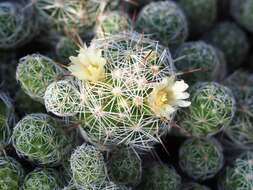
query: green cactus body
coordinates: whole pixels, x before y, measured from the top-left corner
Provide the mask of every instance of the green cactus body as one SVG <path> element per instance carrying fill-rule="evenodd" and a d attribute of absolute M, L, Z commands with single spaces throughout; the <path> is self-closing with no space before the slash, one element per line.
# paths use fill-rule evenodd
<path fill-rule="evenodd" d="M 252 190 L 253 184 L 253 177 L 252 173 L 253 169 L 253 163 L 252 165 L 253 160 L 253 156 L 251 152 L 244 152 L 240 157 L 236 159 L 234 165 L 230 167 L 230 166 L 227 167 L 222 175 L 219 179 L 219 183 L 218 184 L 219 190 Z"/>
<path fill-rule="evenodd" d="M 11 131 L 12 128 L 15 123 L 15 120 L 14 109 L 10 99 L 5 93 L 1 92 L 0 93 L 0 149 L 4 148 L 4 147 L 10 143 Z"/>
<path fill-rule="evenodd" d="M 234 116 L 235 112 L 235 100 L 230 89 L 224 86 L 214 82 L 200 82 L 195 85 L 192 89 L 191 100 L 191 106 L 183 112 L 180 118 L 178 118 L 180 126 L 185 133 L 192 136 L 198 137 L 212 135 L 218 132 L 230 124 Z"/>
<path fill-rule="evenodd" d="M 112 152 L 111 156 L 109 157 L 108 164 L 107 169 L 108 167 L 109 178 L 110 176 L 111 180 L 117 184 L 122 184 L 135 186 L 136 185 L 140 183 L 142 172 L 142 166 L 141 161 L 137 154 L 133 151 L 125 148 L 120 148 Z"/>
<path fill-rule="evenodd" d="M 27 158 L 31 161 L 44 165 L 57 165 L 69 151 L 71 146 L 71 142 L 70 138 L 65 133 L 61 123 L 58 122 L 49 116 L 45 114 L 30 114 L 25 117 L 20 121 L 17 124 L 14 129 L 12 137 L 13 145 L 19 155 Z"/>
<path fill-rule="evenodd" d="M 185 41 L 187 37 L 188 33 L 188 28 L 186 19 L 184 14 L 180 8 L 177 4 L 171 1 L 162 1 L 160 2 L 153 2 L 145 6 L 140 13 L 137 19 L 136 24 L 136 30 L 140 32 L 144 32 L 146 34 L 150 34 L 155 40 L 159 40 L 163 44 L 171 49 L 179 45 Z"/>
<path fill-rule="evenodd" d="M 38 168 L 31 172 L 26 175 L 23 185 L 23 190 L 46 190 L 59 190 L 62 184 L 61 183 L 59 174 L 54 170 L 52 169 L 42 169 Z"/>
<path fill-rule="evenodd" d="M 173 167 L 169 167 L 165 165 L 154 165 L 144 170 L 144 172 L 143 181 L 137 189 L 144 190 L 152 190 L 156 189 L 163 190 L 179 190 L 181 185 L 181 178 L 174 168 Z"/>
<path fill-rule="evenodd" d="M 196 183 L 185 183 L 187 184 L 183 184 L 181 190 L 209 190 L 211 189 L 207 187 Z"/>
<path fill-rule="evenodd" d="M 106 169 L 104 159 L 102 154 L 98 149 L 93 146 L 85 144 L 83 144 L 83 145 L 77 148 L 71 156 L 70 162 L 71 168 L 73 175 L 73 180 L 76 187 L 85 189 L 89 190 L 98 189 L 102 188 L 105 185 L 107 176 L 106 175 Z"/>
<path fill-rule="evenodd" d="M 10 157 L 0 157 L 0 189 L 3 190 L 19 190 L 21 184 L 24 177 L 24 171 L 22 167 L 17 161 Z"/>
<path fill-rule="evenodd" d="M 201 180 L 201 181 L 214 177 L 223 166 L 224 162 L 224 159 L 222 150 L 221 146 L 218 142 L 213 139 L 197 139 L 193 138 L 193 139 L 186 140 L 182 146 L 181 147 L 179 153 L 179 163 L 182 170 L 190 177 L 196 180 Z"/>
<path fill-rule="evenodd" d="M 38 28 L 38 23 L 36 17 L 34 13 L 34 7 L 32 6 L 26 6 L 26 5 L 25 1 L 21 0 L 17 2 L 13 2 L 4 1 L 0 3 L 0 49 L 11 49 L 19 47 L 30 41 L 34 35 L 35 35 Z"/>
<path fill-rule="evenodd" d="M 204 40 L 221 50 L 222 50 L 226 58 L 227 62 L 231 68 L 237 68 L 244 60 L 247 54 L 249 49 L 249 45 L 247 37 L 243 30 L 242 30 L 235 24 L 231 22 L 223 22 L 216 25 L 204 38 Z"/>
<path fill-rule="evenodd" d="M 238 23 L 251 32 L 253 32 L 253 2 L 250 0 L 231 0 L 231 11 L 230 9 L 231 14 L 235 19 Z"/>
<path fill-rule="evenodd" d="M 185 75 L 185 77 L 184 77 L 187 81 L 191 81 L 191 83 L 193 83 L 201 81 L 211 81 L 219 79 L 223 74 L 221 68 L 224 63 L 220 62 L 220 59 L 216 49 L 210 45 L 209 45 L 204 42 L 200 41 L 195 41 L 197 42 L 187 42 L 181 45 L 177 50 L 175 56 L 178 60 L 179 61 L 175 61 L 175 65 L 180 71 L 185 72 L 192 71 L 197 69 L 201 69 L 200 70 L 191 74 Z"/>
<path fill-rule="evenodd" d="M 34 55 L 29 55 L 20 59 L 19 64 L 17 68 L 16 74 L 16 78 L 19 82 L 22 88 L 27 95 L 28 95 L 33 99 L 42 103 L 44 102 L 43 97 L 46 89 L 48 85 L 57 79 L 57 77 L 58 77 L 64 73 L 63 71 L 55 62 L 48 58 L 39 54 L 32 54 Z"/>
<path fill-rule="evenodd" d="M 188 21 L 190 32 L 193 34 L 200 34 L 207 31 L 214 23 L 217 17 L 217 0 L 179 0 L 179 5 L 181 6 L 185 13 L 186 17 Z"/>

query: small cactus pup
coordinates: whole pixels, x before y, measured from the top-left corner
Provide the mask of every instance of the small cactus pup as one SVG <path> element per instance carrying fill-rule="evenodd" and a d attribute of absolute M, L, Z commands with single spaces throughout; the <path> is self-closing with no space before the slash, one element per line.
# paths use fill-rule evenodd
<path fill-rule="evenodd" d="M 181 189 L 179 190 L 212 190 L 208 187 L 203 185 L 201 185 L 197 183 L 186 183 L 184 184 L 183 184 Z"/>
<path fill-rule="evenodd" d="M 99 14 L 98 20 L 96 32 L 98 37 L 101 37 L 112 34 L 116 34 L 120 32 L 131 30 L 131 21 L 128 15 L 121 12 L 115 11 L 113 12 L 106 12 L 100 15 Z"/>
<path fill-rule="evenodd" d="M 113 151 L 112 152 L 108 159 L 107 169 L 108 169 L 109 178 L 114 182 L 117 184 L 128 185 L 135 186 L 140 183 L 142 174 L 142 165 L 141 160 L 139 157 L 133 150 L 125 148 L 120 147 Z"/>
<path fill-rule="evenodd" d="M 180 176 L 172 166 L 162 165 L 158 164 L 154 164 L 156 165 L 152 165 L 150 168 L 146 168 L 143 173 L 143 178 L 142 182 L 138 188 L 136 189 L 141 190 L 153 190 L 157 189 L 162 190 L 180 190 L 181 184 L 181 178 Z"/>
<path fill-rule="evenodd" d="M 209 179 L 215 176 L 223 166 L 224 162 L 223 150 L 222 149 L 221 145 L 214 139 L 200 138 L 202 139 L 192 138 L 187 140 L 186 140 L 180 148 L 179 153 L 179 164 L 181 169 L 190 177 L 196 180 L 202 181 L 208 179 Z"/>
<path fill-rule="evenodd" d="M 253 11 L 252 13 L 253 7 L 253 2 L 250 0 L 231 0 L 231 7 L 230 12 L 231 14 L 238 23 L 239 24 L 248 30 L 248 31 L 253 32 Z"/>
<path fill-rule="evenodd" d="M 19 47 L 27 43 L 33 38 L 36 33 L 38 29 L 38 23 L 35 15 L 34 8 L 33 6 L 27 6 L 27 2 L 23 0 L 17 1 L 10 1 L 4 0 L 0 2 L 0 49 L 11 49 Z"/>
<path fill-rule="evenodd" d="M 14 107 L 13 107 L 11 99 L 5 94 L 7 93 L 0 92 L 0 151 L 2 151 L 2 149 L 10 143 L 11 133 L 13 126 L 15 123 Z"/>
<path fill-rule="evenodd" d="M 196 41 L 194 42 L 187 42 L 183 44 L 176 50 L 174 57 L 179 60 L 175 60 L 175 65 L 179 71 L 186 72 L 197 71 L 189 74 L 185 74 L 184 78 L 192 83 L 194 83 L 198 81 L 213 81 L 222 78 L 224 70 L 221 69 L 227 66 L 221 65 L 225 63 L 221 61 L 217 51 L 213 46 L 206 43 L 202 41 Z"/>
<path fill-rule="evenodd" d="M 83 1 L 77 0 L 36 0 L 35 5 L 38 11 L 41 18 L 47 20 L 51 25 L 55 26 L 57 30 L 63 32 L 70 29 L 78 31 L 79 33 L 83 33 L 92 30 L 96 22 L 96 18 L 100 11 L 100 2 L 96 0 L 81 0 Z"/>
<path fill-rule="evenodd" d="M 44 102 L 43 97 L 46 89 L 48 85 L 54 81 L 60 76 L 64 73 L 63 71 L 54 61 L 47 57 L 39 54 L 33 54 L 24 57 L 20 59 L 17 69 L 16 74 L 16 78 L 19 83 L 20 83 L 21 87 L 27 95 L 28 95 L 33 99 L 42 103 Z"/>
<path fill-rule="evenodd" d="M 253 169 L 253 156 L 252 152 L 245 152 L 238 158 L 237 158 L 232 166 L 227 166 L 224 172 L 220 177 L 218 183 L 218 189 L 221 190 L 252 190 L 253 186 L 253 177 L 252 173 Z"/>
<path fill-rule="evenodd" d="M 28 159 L 33 162 L 43 165 L 58 165 L 71 148 L 71 142 L 70 137 L 66 135 L 61 122 L 57 121 L 48 115 L 44 114 L 31 114 L 26 116 L 21 120 L 17 124 L 14 128 L 12 138 L 13 145 L 19 155 Z"/>
<path fill-rule="evenodd" d="M 52 169 L 48 169 L 36 168 L 35 170 L 27 174 L 24 180 L 22 189 L 25 190 L 37 190 L 41 189 L 46 190 L 57 190 L 61 189 L 62 186 L 60 176 L 56 170 Z"/>
<path fill-rule="evenodd" d="M 216 21 L 218 8 L 217 4 L 217 0 L 179 0 L 178 3 L 180 5 L 184 12 L 188 21 L 190 33 L 194 35 L 198 35 L 203 33 L 210 29 L 215 22 Z"/>
<path fill-rule="evenodd" d="M 153 39 L 158 40 L 164 45 L 169 47 L 171 49 L 176 47 L 185 41 L 188 35 L 188 27 L 186 19 L 184 14 L 180 7 L 175 3 L 171 1 L 160 1 L 158 2 L 153 2 L 145 6 L 141 11 L 137 19 L 136 24 L 136 30 L 141 33 L 142 31 L 146 34 L 150 34 Z"/>
<path fill-rule="evenodd" d="M 217 133 L 223 129 L 230 124 L 234 116 L 236 107 L 234 97 L 230 89 L 226 87 L 215 82 L 199 82 L 192 87 L 191 92 L 191 105 L 188 109 L 181 111 L 183 112 L 178 119 L 179 124 L 184 134 L 185 133 L 189 136 L 201 137 L 213 135 Z"/>
<path fill-rule="evenodd" d="M 191 102 L 187 101 L 190 95 L 186 92 L 188 85 L 182 80 L 177 80 L 175 76 L 173 64 L 169 51 L 166 49 L 161 49 L 159 45 L 139 34 L 133 33 L 128 34 L 118 34 L 93 41 L 90 47 L 81 49 L 78 56 L 70 58 L 72 63 L 68 68 L 70 72 L 74 77 L 55 82 L 48 86 L 44 97 L 47 110 L 61 117 L 70 116 L 79 126 L 83 137 L 92 143 L 109 146 L 121 145 L 125 145 L 140 149 L 146 150 L 152 147 L 156 143 L 160 142 L 160 136 L 170 129 L 170 124 L 179 108 L 189 106 Z"/>
<path fill-rule="evenodd" d="M 3 190 L 19 190 L 21 185 L 23 181 L 24 175 L 24 170 L 20 163 L 19 163 L 14 159 L 12 157 L 8 157 L 0 157 L 0 189 Z"/>
<path fill-rule="evenodd" d="M 91 145 L 85 144 L 84 144 L 80 146 L 76 148 L 76 149 L 72 154 L 70 160 L 71 170 L 73 175 L 73 179 L 74 185 L 78 188 L 90 190 L 97 189 L 101 189 L 106 183 L 107 177 L 106 166 L 103 155 L 97 148 Z"/>
<path fill-rule="evenodd" d="M 209 43 L 221 50 L 223 52 L 230 67 L 234 69 L 240 66 L 244 60 L 248 53 L 249 49 L 249 42 L 246 33 L 238 27 L 235 23 L 229 22 L 223 22 L 219 23 L 210 31 L 204 36 L 204 40 L 208 43 Z"/>

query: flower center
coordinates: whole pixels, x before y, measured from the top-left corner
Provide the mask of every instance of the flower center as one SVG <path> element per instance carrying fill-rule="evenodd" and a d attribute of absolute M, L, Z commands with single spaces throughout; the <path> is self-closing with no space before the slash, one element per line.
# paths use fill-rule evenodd
<path fill-rule="evenodd" d="M 168 104 L 172 104 L 170 103 L 174 102 L 175 99 L 174 94 L 171 90 L 167 89 L 163 89 L 159 91 L 157 95 L 158 95 L 157 104 L 159 106 L 167 105 Z"/>

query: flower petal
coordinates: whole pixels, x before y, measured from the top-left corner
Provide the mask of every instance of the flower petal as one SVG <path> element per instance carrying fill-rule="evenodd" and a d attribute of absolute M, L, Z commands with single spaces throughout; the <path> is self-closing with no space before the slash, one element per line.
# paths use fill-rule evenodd
<path fill-rule="evenodd" d="M 191 103 L 190 101 L 178 100 L 177 99 L 176 104 L 177 106 L 182 107 L 188 107 L 192 104 Z"/>
<path fill-rule="evenodd" d="M 188 99 L 190 96 L 190 94 L 186 92 L 175 92 L 175 96 L 177 100 L 182 99 Z"/>
<path fill-rule="evenodd" d="M 184 80 L 179 80 L 181 81 L 176 81 L 172 88 L 174 90 L 172 91 L 178 92 L 182 92 L 186 90 L 187 88 L 188 90 L 189 85 L 184 82 Z"/>

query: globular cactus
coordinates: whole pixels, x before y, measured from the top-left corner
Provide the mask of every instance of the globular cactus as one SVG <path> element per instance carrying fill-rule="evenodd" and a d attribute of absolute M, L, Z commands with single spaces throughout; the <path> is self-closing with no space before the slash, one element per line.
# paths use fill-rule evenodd
<path fill-rule="evenodd" d="M 182 8 L 185 13 L 188 22 L 190 33 L 194 35 L 198 35 L 202 33 L 207 31 L 215 23 L 217 16 L 218 8 L 217 4 L 217 0 L 179 0 L 178 2 L 179 4 Z"/>
<path fill-rule="evenodd" d="M 199 183 L 185 183 L 184 185 L 183 183 L 181 190 L 210 190 L 210 188 L 206 186 L 198 184 Z"/>
<path fill-rule="evenodd" d="M 249 48 L 249 44 L 247 36 L 244 31 L 239 28 L 235 23 L 229 22 L 222 22 L 217 24 L 214 28 L 205 35 L 204 40 L 209 43 L 221 50 L 224 54 L 229 65 L 232 69 L 239 67 L 244 60 L 247 55 Z"/>
<path fill-rule="evenodd" d="M 140 185 L 137 189 L 144 190 L 152 190 L 156 189 L 163 190 L 180 190 L 181 182 L 181 178 L 180 176 L 172 166 L 161 165 L 155 164 L 146 169 L 143 173 L 144 174 L 142 183 Z"/>
<path fill-rule="evenodd" d="M 223 129 L 230 124 L 234 116 L 236 108 L 235 101 L 234 97 L 230 89 L 224 86 L 214 82 L 201 82 L 194 85 L 192 89 L 191 100 L 191 106 L 182 113 L 178 119 L 179 125 L 182 130 L 188 135 L 197 137 L 208 136 L 212 135 L 218 132 Z"/>
<path fill-rule="evenodd" d="M 105 185 L 105 187 L 101 190 L 131 190 L 131 188 L 121 185 L 117 185 L 111 182 L 109 182 L 109 183 Z"/>
<path fill-rule="evenodd" d="M 20 84 L 25 93 L 27 94 L 33 99 L 42 103 L 44 102 L 43 97 L 46 89 L 48 85 L 54 81 L 60 76 L 63 74 L 63 71 L 54 61 L 47 57 L 39 54 L 32 54 L 34 55 L 29 55 L 24 57 L 20 59 L 19 64 L 17 68 L 16 74 L 16 78 L 17 80 Z"/>
<path fill-rule="evenodd" d="M 177 69 L 183 72 L 185 72 L 197 70 L 197 71 L 190 74 L 185 75 L 184 77 L 186 81 L 190 81 L 193 83 L 201 81 L 213 81 L 222 78 L 224 70 L 221 69 L 227 66 L 223 66 L 224 62 L 221 61 L 218 53 L 216 49 L 212 46 L 202 41 L 196 41 L 194 42 L 187 42 L 181 45 L 176 51 L 174 57 L 179 60 L 175 61 L 175 65 Z"/>
<path fill-rule="evenodd" d="M 48 115 L 44 114 L 31 114 L 26 116 L 21 120 L 17 124 L 14 129 L 12 137 L 13 145 L 20 156 L 25 157 L 31 161 L 43 165 L 58 165 L 60 162 L 68 152 L 72 146 L 71 144 L 72 142 L 70 137 L 66 135 L 62 125 L 64 125 L 57 121 Z"/>
<path fill-rule="evenodd" d="M 60 176 L 56 170 L 52 169 L 46 169 L 36 168 L 35 170 L 27 174 L 24 180 L 22 189 L 25 190 L 36 190 L 40 189 L 47 190 L 58 190 L 62 188 L 61 180 Z"/>
<path fill-rule="evenodd" d="M 85 144 L 83 144 L 75 150 L 71 156 L 70 160 L 71 170 L 73 175 L 73 179 L 74 185 L 78 188 L 87 190 L 100 189 L 106 184 L 107 177 L 106 172 L 106 167 L 102 153 L 95 147 L 91 145 Z"/>
<path fill-rule="evenodd" d="M 11 49 L 19 47 L 29 42 L 34 36 L 38 30 L 38 22 L 35 15 L 34 8 L 33 6 L 27 6 L 27 2 L 23 0 L 17 1 L 9 1 L 5 0 L 0 2 L 0 49 Z"/>
<path fill-rule="evenodd" d="M 252 13 L 253 6 L 253 2 L 250 0 L 231 0 L 231 7 L 230 12 L 231 14 L 238 23 L 249 31 L 252 32 L 253 32 L 253 11 Z"/>
<path fill-rule="evenodd" d="M 134 186 L 140 183 L 142 174 L 142 163 L 138 155 L 132 150 L 126 149 L 128 148 L 122 148 L 122 147 L 115 150 L 111 153 L 111 154 L 108 159 L 108 165 L 107 163 L 108 172 L 110 179 L 117 184 L 129 185 Z"/>
<path fill-rule="evenodd" d="M 175 3 L 171 1 L 161 1 L 159 2 L 153 2 L 145 6 L 141 11 L 137 19 L 136 24 L 136 30 L 141 33 L 142 31 L 146 34 L 150 34 L 153 39 L 158 40 L 164 45 L 170 48 L 174 48 L 182 43 L 186 40 L 188 33 L 188 28 L 187 21 L 183 12 L 179 6 Z"/>
<path fill-rule="evenodd" d="M 6 146 L 10 143 L 11 132 L 12 132 L 13 125 L 15 125 L 15 119 L 14 108 L 12 104 L 12 102 L 9 96 L 2 92 L 0 92 L 0 151 Z"/>
<path fill-rule="evenodd" d="M 227 166 L 227 167 L 222 175 L 220 176 L 218 184 L 218 189 L 221 190 L 252 190 L 253 184 L 253 177 L 252 173 L 253 169 L 253 156 L 252 152 L 244 152 L 240 157 L 236 159 L 234 164 L 232 165 L 234 166 Z"/>
<path fill-rule="evenodd" d="M 19 163 L 14 159 L 11 157 L 0 157 L 0 189 L 3 190 L 19 190 L 20 187 L 23 181 L 24 175 L 24 170 L 20 163 Z"/>
<path fill-rule="evenodd" d="M 215 176 L 223 166 L 224 162 L 224 158 L 221 145 L 216 140 L 212 139 L 202 139 L 193 138 L 185 141 L 181 147 L 179 151 L 179 164 L 182 170 L 190 177 L 196 180 L 200 180 L 202 181 L 208 179 L 209 179 Z"/>
<path fill-rule="evenodd" d="M 105 145 L 115 145 L 123 144 L 142 149 L 147 149 L 155 143 L 159 142 L 159 136 L 163 133 L 167 132 L 177 110 L 181 107 L 187 107 L 191 103 L 185 100 L 190 96 L 185 92 L 188 86 L 184 81 L 176 81 L 173 64 L 170 54 L 167 49 L 163 49 L 157 44 L 141 35 L 134 33 L 112 35 L 114 36 L 93 41 L 90 47 L 85 49 L 81 49 L 77 57 L 71 57 L 72 64 L 68 68 L 75 77 L 55 82 L 48 86 L 44 97 L 47 110 L 59 116 L 72 116 L 72 120 L 81 126 L 81 130 L 84 137 L 89 136 L 88 140 Z"/>

